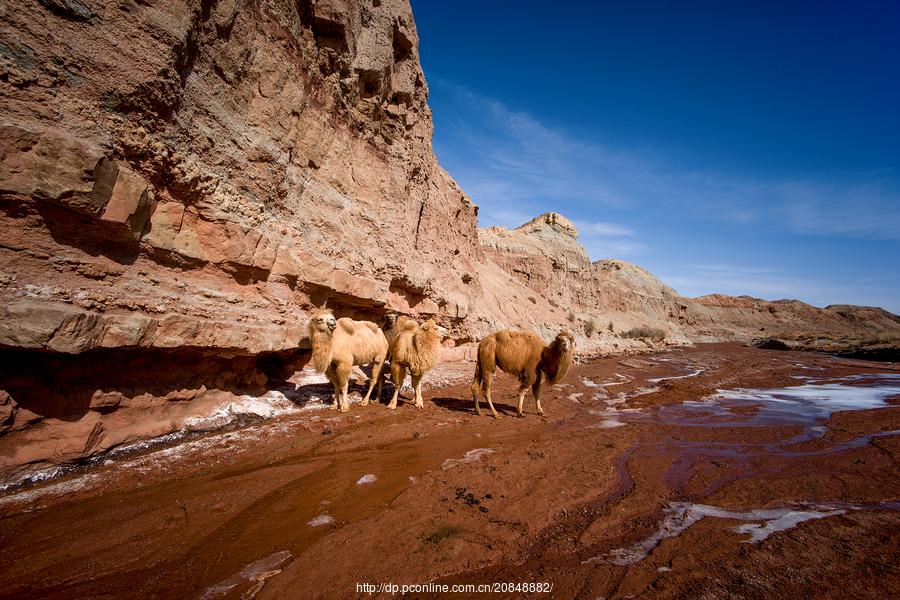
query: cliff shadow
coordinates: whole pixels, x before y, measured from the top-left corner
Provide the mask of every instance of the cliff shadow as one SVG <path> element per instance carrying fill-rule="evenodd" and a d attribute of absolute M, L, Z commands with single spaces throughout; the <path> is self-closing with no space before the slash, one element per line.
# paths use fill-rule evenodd
<path fill-rule="evenodd" d="M 214 390 L 226 391 L 238 395 L 248 394 L 259 395 L 267 391 L 268 377 L 258 368 L 256 355 L 238 356 L 209 349 L 188 347 L 175 349 L 133 348 L 97 349 L 78 354 L 66 354 L 46 351 L 0 348 L 0 385 L 14 400 L 16 409 L 27 409 L 29 421 L 52 418 L 68 421 L 78 420 L 90 411 L 109 413 L 124 405 L 145 406 L 157 399 L 174 402 L 188 401 Z"/>
<path fill-rule="evenodd" d="M 138 241 L 121 232 L 111 231 L 103 222 L 74 210 L 44 202 L 35 202 L 33 206 L 41 218 L 52 239 L 60 245 L 75 247 L 92 256 L 103 256 L 121 265 L 132 265 L 137 259 L 140 252 L 140 245 Z"/>

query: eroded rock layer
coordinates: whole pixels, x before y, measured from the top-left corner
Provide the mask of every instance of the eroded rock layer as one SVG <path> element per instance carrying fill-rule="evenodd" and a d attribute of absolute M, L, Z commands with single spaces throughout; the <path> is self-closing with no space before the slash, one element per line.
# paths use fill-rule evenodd
<path fill-rule="evenodd" d="M 431 148 L 432 129 L 425 81 L 418 61 L 415 25 L 407 2 L 303 2 L 227 1 L 50 3 L 33 1 L 7 8 L 2 30 L 3 102 L 0 176 L 4 322 L 0 344 L 78 353 L 96 347 L 172 347 L 195 345 L 255 352 L 295 348 L 302 340 L 303 311 L 326 300 L 363 315 L 375 316 L 389 309 L 464 319 L 478 283 L 471 277 L 480 254 L 475 239 L 476 208 L 436 163 Z"/>

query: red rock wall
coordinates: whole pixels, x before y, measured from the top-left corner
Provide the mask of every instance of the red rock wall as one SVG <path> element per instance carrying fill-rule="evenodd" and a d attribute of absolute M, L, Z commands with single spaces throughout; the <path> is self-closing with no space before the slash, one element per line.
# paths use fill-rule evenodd
<path fill-rule="evenodd" d="M 152 2 L 27 0 L 8 9 L 2 24 L 2 145 L 0 151 L 0 252 L 3 260 L 1 345 L 79 352 L 98 347 L 220 347 L 254 353 L 295 347 L 303 340 L 304 311 L 328 299 L 331 306 L 374 317 L 391 308 L 457 321 L 468 312 L 478 280 L 462 281 L 479 258 L 474 205 L 437 165 L 431 149 L 432 127 L 424 78 L 418 61 L 415 25 L 407 2 L 261 1 Z"/>
<path fill-rule="evenodd" d="M 388 310 L 435 316 L 458 335 L 467 336 L 465 319 L 480 292 L 475 206 L 437 164 L 431 148 L 432 125 L 412 12 L 406 0 L 201 0 L 27 0 L 4 4 L 0 28 L 0 346 L 6 359 L 0 404 L 0 469 L 70 461 L 130 440 L 177 429 L 189 410 L 202 411 L 211 398 L 278 384 L 254 361 L 306 348 L 306 313 L 324 301 L 342 315 L 375 319 Z M 241 376 L 221 378 L 222 369 Z"/>

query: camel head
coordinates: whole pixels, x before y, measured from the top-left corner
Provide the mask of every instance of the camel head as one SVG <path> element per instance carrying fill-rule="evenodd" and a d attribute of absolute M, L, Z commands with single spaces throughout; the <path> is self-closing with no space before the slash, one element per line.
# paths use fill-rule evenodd
<path fill-rule="evenodd" d="M 571 365 L 574 352 L 575 344 L 573 333 L 563 329 L 556 337 L 553 342 L 546 347 L 543 351 L 540 364 L 540 368 L 547 376 L 550 382 L 555 384 L 565 376 Z"/>
<path fill-rule="evenodd" d="M 337 325 L 337 321 L 330 309 L 320 309 L 313 313 L 314 314 L 310 317 L 309 328 L 311 333 L 315 332 L 329 334 L 333 332 Z"/>
<path fill-rule="evenodd" d="M 396 324 L 398 317 L 398 313 L 387 313 L 383 319 L 383 327 L 385 330 L 392 329 Z"/>
<path fill-rule="evenodd" d="M 441 326 L 437 325 L 434 319 L 430 319 L 419 326 L 420 329 L 427 332 L 435 332 L 438 336 L 442 337 L 446 337 L 448 333 L 449 333 L 447 329 Z"/>
<path fill-rule="evenodd" d="M 575 342 L 573 334 L 567 330 L 562 330 L 555 338 L 554 342 L 558 344 L 561 351 L 566 352 L 574 350 L 575 346 Z"/>

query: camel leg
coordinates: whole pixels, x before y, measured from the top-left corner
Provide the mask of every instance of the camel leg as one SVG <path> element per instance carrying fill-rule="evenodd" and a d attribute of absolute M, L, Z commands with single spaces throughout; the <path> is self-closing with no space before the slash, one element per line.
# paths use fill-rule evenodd
<path fill-rule="evenodd" d="M 367 392 L 364 398 L 359 405 L 363 406 L 367 406 L 372 392 L 375 386 L 376 380 L 377 378 L 379 381 L 379 393 L 380 391 L 380 380 L 381 370 L 383 362 L 379 363 L 373 363 L 372 368 L 372 372 L 370 380 L 370 384 Z"/>
<path fill-rule="evenodd" d="M 481 391 L 481 387 L 478 380 L 477 375 L 476 377 L 471 385 L 471 389 L 474 402 L 475 406 L 475 410 L 476 414 L 480 416 L 483 415 L 479 402 L 479 396 Z"/>
<path fill-rule="evenodd" d="M 392 374 L 392 381 L 394 384 L 394 394 L 387 408 L 392 410 L 396 409 L 400 390 L 406 377 L 406 368 L 398 364 L 392 364 L 391 368 Z"/>
<path fill-rule="evenodd" d="M 333 396 L 332 403 L 327 407 L 331 410 L 337 410 L 339 405 L 340 390 L 340 386 L 333 368 L 329 366 L 329 368 L 325 370 L 325 375 L 333 387 Z"/>
<path fill-rule="evenodd" d="M 542 416 L 545 415 L 541 405 L 540 398 L 542 378 L 539 372 L 536 380 L 532 387 L 532 391 L 535 399 L 537 413 Z"/>
<path fill-rule="evenodd" d="M 496 410 L 492 402 L 491 393 L 492 373 L 487 373 L 487 371 L 484 375 L 484 387 L 485 395 L 490 410 L 494 418 L 497 419 L 501 418 L 501 415 Z"/>
<path fill-rule="evenodd" d="M 350 408 L 348 392 L 349 381 L 345 380 L 343 384 L 341 404 L 339 410 L 341 412 L 348 412 Z"/>
<path fill-rule="evenodd" d="M 378 383 L 376 400 L 375 404 L 380 404 L 382 400 L 382 394 L 383 374 L 379 372 Z"/>
<path fill-rule="evenodd" d="M 418 408 L 424 408 L 424 403 L 421 392 L 421 386 L 423 375 L 412 375 L 412 384 L 415 391 L 415 406 Z"/>
<path fill-rule="evenodd" d="M 518 391 L 517 406 L 517 412 L 516 416 L 524 419 L 525 415 L 523 411 L 524 398 L 526 394 L 528 387 L 527 385 L 522 385 Z"/>
<path fill-rule="evenodd" d="M 349 403 L 348 390 L 351 367 L 347 365 L 341 365 L 336 369 L 337 373 L 337 377 L 341 386 L 341 401 L 339 409 L 340 412 L 348 412 L 350 407 Z"/>

